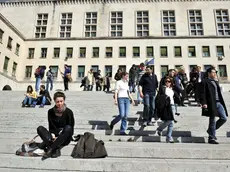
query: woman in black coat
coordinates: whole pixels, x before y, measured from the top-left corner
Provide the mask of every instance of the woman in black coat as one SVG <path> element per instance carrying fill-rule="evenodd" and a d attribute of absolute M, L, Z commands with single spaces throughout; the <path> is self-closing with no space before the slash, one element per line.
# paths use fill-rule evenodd
<path fill-rule="evenodd" d="M 37 129 L 38 136 L 39 135 L 43 141 L 38 147 L 41 149 L 45 149 L 46 153 L 43 155 L 42 160 L 46 159 L 50 157 L 55 158 L 61 155 L 60 150 L 63 147 L 67 145 L 71 142 L 72 138 L 72 136 L 74 133 L 74 124 L 75 124 L 73 112 L 65 105 L 65 97 L 64 93 L 60 92 L 56 92 L 54 95 L 55 106 L 48 111 L 48 123 L 49 127 L 48 131 L 45 127 L 41 126 L 40 125 Z"/>
<path fill-rule="evenodd" d="M 174 143 L 172 136 L 173 126 L 175 119 L 174 121 L 174 116 L 176 112 L 176 107 L 174 99 L 175 99 L 176 93 L 175 95 L 172 86 L 172 80 L 170 77 L 166 77 L 165 80 L 165 86 L 162 86 L 156 99 L 156 104 L 158 116 L 160 117 L 163 122 L 157 129 L 157 132 L 159 136 L 161 136 L 161 132 L 167 127 L 168 127 L 167 131 L 166 142 L 173 143 Z"/>

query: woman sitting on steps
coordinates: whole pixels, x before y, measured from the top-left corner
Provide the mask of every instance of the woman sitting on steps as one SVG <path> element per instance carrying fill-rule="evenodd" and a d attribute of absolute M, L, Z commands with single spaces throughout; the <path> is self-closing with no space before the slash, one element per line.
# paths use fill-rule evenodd
<path fill-rule="evenodd" d="M 71 142 L 73 133 L 74 133 L 74 126 L 75 122 L 73 112 L 67 106 L 66 108 L 65 99 L 65 94 L 61 92 L 56 92 L 54 95 L 55 106 L 48 111 L 48 120 L 49 130 L 42 126 L 37 127 L 37 132 L 43 141 L 38 147 L 45 150 L 47 152 L 43 155 L 42 160 L 52 157 L 52 158 L 56 158 L 61 155 L 60 149 L 65 146 L 69 144 Z"/>
<path fill-rule="evenodd" d="M 35 91 L 33 91 L 33 89 L 31 85 L 30 84 L 27 88 L 27 90 L 25 96 L 26 96 L 22 103 L 22 107 L 26 107 L 24 106 L 28 105 L 28 107 L 32 106 L 34 101 L 36 100 L 37 96 Z"/>

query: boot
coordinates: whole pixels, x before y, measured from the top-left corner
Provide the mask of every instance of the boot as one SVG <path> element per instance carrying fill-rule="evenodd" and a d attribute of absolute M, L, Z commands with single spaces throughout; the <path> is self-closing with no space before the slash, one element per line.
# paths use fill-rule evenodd
<path fill-rule="evenodd" d="M 51 156 L 51 158 L 56 158 L 61 156 L 61 152 L 59 148 L 55 150 L 54 150 Z"/>

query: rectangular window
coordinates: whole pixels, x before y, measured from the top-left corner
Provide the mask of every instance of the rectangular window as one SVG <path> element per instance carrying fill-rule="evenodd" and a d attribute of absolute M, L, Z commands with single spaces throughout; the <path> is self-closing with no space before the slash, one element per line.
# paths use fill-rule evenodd
<path fill-rule="evenodd" d="M 85 37 L 96 37 L 97 29 L 97 12 L 88 12 L 86 13 L 85 26 Z"/>
<path fill-rule="evenodd" d="M 12 72 L 12 77 L 15 77 L 16 75 L 17 67 L 17 63 L 15 62 L 13 63 Z"/>
<path fill-rule="evenodd" d="M 47 56 L 47 48 L 41 48 L 41 58 L 46 58 Z"/>
<path fill-rule="evenodd" d="M 55 58 L 59 58 L 60 56 L 60 48 L 54 48 L 54 52 L 53 57 Z"/>
<path fill-rule="evenodd" d="M 222 46 L 216 46 L 217 56 L 217 57 L 221 57 L 224 56 L 224 47 Z"/>
<path fill-rule="evenodd" d="M 33 59 L 34 58 L 35 48 L 29 48 L 28 51 L 28 59 Z"/>
<path fill-rule="evenodd" d="M 146 46 L 147 56 L 147 57 L 151 57 L 149 58 L 154 57 L 154 48 L 152 46 L 148 46 L 147 48 Z"/>
<path fill-rule="evenodd" d="M 161 46 L 160 49 L 160 56 L 163 57 L 167 57 L 168 56 L 167 47 L 165 46 Z"/>
<path fill-rule="evenodd" d="M 126 65 L 119 65 L 118 68 L 122 70 L 122 72 L 126 72 Z"/>
<path fill-rule="evenodd" d="M 11 50 L 12 48 L 12 42 L 13 40 L 10 36 L 8 39 L 7 48 Z"/>
<path fill-rule="evenodd" d="M 52 71 L 54 75 L 54 78 L 57 78 L 58 76 L 58 66 L 50 66 Z"/>
<path fill-rule="evenodd" d="M 205 57 L 210 57 L 210 50 L 209 46 L 202 46 L 202 56 Z"/>
<path fill-rule="evenodd" d="M 212 66 L 210 65 L 204 65 L 204 71 L 205 71 Z"/>
<path fill-rule="evenodd" d="M 86 56 L 86 47 L 80 47 L 80 56 L 81 58 L 85 58 Z"/>
<path fill-rule="evenodd" d="M 121 37 L 123 34 L 122 35 L 123 31 L 123 12 L 111 12 L 111 19 L 110 24 L 111 36 L 114 37 Z"/>
<path fill-rule="evenodd" d="M 69 47 L 68 47 L 66 51 L 66 57 L 68 58 L 72 58 L 73 56 L 73 48 Z"/>
<path fill-rule="evenodd" d="M 32 66 L 26 66 L 25 73 L 25 78 L 31 78 L 32 74 Z"/>
<path fill-rule="evenodd" d="M 91 69 L 93 69 L 93 72 L 98 72 L 99 66 L 97 65 L 93 65 L 92 64 Z"/>
<path fill-rule="evenodd" d="M 188 56 L 191 57 L 196 57 L 196 51 L 195 46 L 189 46 L 188 49 Z"/>
<path fill-rule="evenodd" d="M 192 36 L 197 36 L 204 35 L 203 30 L 203 23 L 201 10 L 189 10 L 188 12 L 190 32 L 191 37 Z"/>
<path fill-rule="evenodd" d="M 161 65 L 161 77 L 164 77 L 168 72 L 168 65 Z"/>
<path fill-rule="evenodd" d="M 63 13 L 61 14 L 60 29 L 60 37 L 63 38 L 67 38 L 71 37 L 72 23 L 72 13 Z"/>
<path fill-rule="evenodd" d="M 19 55 L 20 46 L 17 42 L 16 47 L 15 54 L 18 55 Z"/>
<path fill-rule="evenodd" d="M 37 22 L 35 26 L 35 38 L 46 38 L 47 27 L 48 21 L 48 14 L 37 14 Z"/>
<path fill-rule="evenodd" d="M 0 29 L 0 43 L 2 43 L 4 31 Z"/>
<path fill-rule="evenodd" d="M 145 36 L 149 36 L 149 12 L 147 11 L 137 11 L 136 14 L 137 31 L 137 36 L 141 36 L 139 37 Z"/>
<path fill-rule="evenodd" d="M 108 58 L 111 58 L 113 55 L 113 47 L 106 47 L 106 52 L 105 56 Z"/>
<path fill-rule="evenodd" d="M 79 64 L 78 69 L 78 78 L 83 78 L 85 75 L 85 66 L 83 65 L 80 66 Z"/>
<path fill-rule="evenodd" d="M 227 9 L 217 9 L 219 10 L 215 10 L 216 21 L 216 25 L 217 31 L 218 36 L 229 36 L 230 34 L 230 26 L 229 13 Z"/>
<path fill-rule="evenodd" d="M 177 57 L 182 57 L 182 53 L 181 46 L 175 46 L 174 49 L 174 56 Z"/>
<path fill-rule="evenodd" d="M 112 77 L 112 65 L 108 65 L 106 66 L 105 67 L 105 76 L 108 75 L 110 77 Z"/>
<path fill-rule="evenodd" d="M 228 75 L 227 77 L 227 69 L 226 65 L 218 65 L 218 70 L 219 68 L 218 73 L 220 78 L 223 79 L 227 79 Z"/>
<path fill-rule="evenodd" d="M 140 57 L 140 47 L 133 47 L 133 57 Z"/>
<path fill-rule="evenodd" d="M 183 65 L 175 65 L 175 69 L 179 70 Z"/>
<path fill-rule="evenodd" d="M 176 36 L 176 26 L 175 11 L 173 10 L 170 10 L 166 11 L 162 11 L 162 15 L 163 27 L 162 25 L 163 29 L 163 35 L 166 36 Z"/>
<path fill-rule="evenodd" d="M 91 57 L 93 57 L 96 58 L 94 57 L 98 58 L 99 56 L 99 47 L 93 47 L 93 56 Z"/>
<path fill-rule="evenodd" d="M 126 47 L 119 47 L 119 57 L 126 57 Z"/>
<path fill-rule="evenodd" d="M 7 71 L 8 69 L 9 60 L 11 60 L 7 57 L 5 57 L 3 68 L 4 71 Z"/>

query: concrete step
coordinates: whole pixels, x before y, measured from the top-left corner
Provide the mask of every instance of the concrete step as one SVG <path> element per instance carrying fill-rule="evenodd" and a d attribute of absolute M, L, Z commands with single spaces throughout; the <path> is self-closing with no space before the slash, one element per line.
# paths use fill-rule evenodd
<path fill-rule="evenodd" d="M 55 160 L 49 159 L 45 161 L 41 161 L 39 157 L 23 157 L 13 156 L 9 154 L 2 154 L 0 157 L 0 163 L 1 161 L 0 167 L 9 168 L 33 169 L 56 170 L 54 169 L 62 170 L 79 171 L 77 170 L 86 171 L 113 171 L 128 172 L 126 171 L 138 172 L 143 171 L 148 172 L 152 171 L 159 172 L 176 172 L 180 171 L 193 172 L 195 171 L 200 172 L 208 171 L 209 172 L 224 171 L 228 171 L 229 169 L 230 160 L 200 160 L 172 159 L 157 159 L 151 160 L 153 159 L 139 158 L 110 158 L 110 157 L 103 159 L 74 159 L 68 156 L 68 157 L 63 156 Z"/>
<path fill-rule="evenodd" d="M 230 152 L 229 145 L 223 145 L 225 144 L 219 145 L 197 144 L 171 144 L 149 143 L 131 143 L 129 142 L 124 145 L 124 143 L 116 142 L 105 142 L 105 146 L 109 157 L 134 158 L 138 158 L 161 159 L 165 158 L 172 159 L 195 159 L 218 160 L 230 160 Z M 10 144 L 0 145 L 0 154 L 15 154 L 16 150 L 21 147 L 21 144 L 14 144 L 10 143 Z M 71 142 L 71 145 L 66 146 L 61 150 L 62 156 L 69 156 L 71 153 L 76 143 Z"/>

